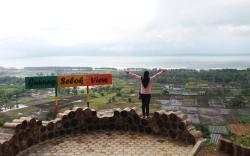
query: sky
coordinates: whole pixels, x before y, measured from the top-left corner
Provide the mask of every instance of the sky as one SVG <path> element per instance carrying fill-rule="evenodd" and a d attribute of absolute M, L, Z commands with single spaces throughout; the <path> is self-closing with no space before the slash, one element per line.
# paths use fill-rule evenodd
<path fill-rule="evenodd" d="M 0 0 L 0 61 L 8 59 L 49 57 L 64 56 L 144 56 L 195 55 L 235 55 L 250 56 L 250 0 L 66 0 Z"/>

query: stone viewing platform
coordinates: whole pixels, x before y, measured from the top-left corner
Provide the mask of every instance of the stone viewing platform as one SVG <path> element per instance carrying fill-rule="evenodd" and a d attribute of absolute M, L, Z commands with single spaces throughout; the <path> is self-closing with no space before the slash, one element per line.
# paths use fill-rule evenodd
<path fill-rule="evenodd" d="M 101 156 L 105 155 L 110 156 L 130 156 L 128 155 L 137 156 L 188 156 L 194 145 L 187 145 L 178 141 L 175 141 L 168 138 L 163 138 L 160 136 L 156 136 L 147 134 L 131 132 L 115 131 L 105 131 L 99 130 L 93 132 L 77 134 L 72 134 L 65 136 L 49 140 L 41 143 L 30 148 L 19 154 L 19 156 Z"/>
<path fill-rule="evenodd" d="M 57 116 L 54 120 L 48 121 L 41 121 L 28 117 L 23 117 L 4 124 L 2 133 L 0 133 L 0 155 L 6 156 L 21 155 L 21 156 L 28 155 L 171 155 L 194 155 L 193 147 L 198 148 L 194 145 L 202 139 L 202 135 L 200 131 L 195 130 L 190 119 L 185 114 L 180 111 L 175 112 L 171 111 L 166 112 L 162 110 L 154 113 L 152 117 L 148 118 L 141 118 L 133 108 L 126 108 L 122 110 L 118 108 L 114 110 L 113 114 L 105 114 L 100 117 L 94 109 L 74 107 L 73 109 L 57 114 Z"/>

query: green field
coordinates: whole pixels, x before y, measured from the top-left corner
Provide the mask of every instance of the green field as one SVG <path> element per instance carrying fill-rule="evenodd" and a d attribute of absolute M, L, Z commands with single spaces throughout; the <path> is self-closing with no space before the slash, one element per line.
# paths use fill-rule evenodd
<path fill-rule="evenodd" d="M 107 109 L 131 107 L 136 107 L 138 112 L 141 113 L 141 102 L 138 98 L 138 94 L 140 86 L 140 83 L 134 81 L 130 79 L 128 81 L 120 80 L 115 79 L 112 86 L 101 86 L 91 90 L 90 93 L 90 99 L 89 103 L 91 108 L 98 110 Z M 46 98 L 36 99 L 30 96 L 20 97 L 17 102 L 23 104 L 29 107 L 16 110 L 5 112 L 0 112 L 0 118 L 6 121 L 10 121 L 16 118 L 23 116 L 28 116 L 33 115 L 37 113 L 42 110 L 45 113 L 41 113 L 39 116 L 40 119 L 45 119 L 54 115 L 54 106 L 55 98 L 50 96 Z M 72 104 L 59 104 L 60 111 L 65 111 L 63 110 L 69 109 L 75 106 L 86 107 L 88 102 L 85 101 Z M 153 94 L 162 94 L 162 90 L 163 86 L 158 83 L 154 83 L 152 88 Z M 155 101 L 151 101 L 150 106 L 150 111 L 153 112 L 160 109 L 160 105 Z M 74 97 L 74 95 L 59 95 L 59 100 L 66 100 Z M 84 96 L 79 91 L 77 97 L 81 98 L 86 100 L 86 92 Z"/>
<path fill-rule="evenodd" d="M 241 115 L 240 118 L 239 122 L 240 121 L 242 123 L 250 123 L 250 115 Z"/>

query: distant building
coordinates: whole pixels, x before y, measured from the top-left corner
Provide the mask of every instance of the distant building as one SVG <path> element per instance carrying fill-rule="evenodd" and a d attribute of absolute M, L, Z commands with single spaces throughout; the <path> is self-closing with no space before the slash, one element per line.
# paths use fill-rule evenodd
<path fill-rule="evenodd" d="M 176 95 L 182 95 L 184 93 L 184 89 L 185 90 L 183 85 L 173 84 L 168 84 L 164 86 L 164 90 L 165 88 L 167 92 L 168 91 L 169 94 Z"/>
<path fill-rule="evenodd" d="M 227 127 L 225 126 L 217 126 L 209 125 L 208 128 L 210 133 L 211 141 L 213 144 L 218 144 L 218 142 L 219 138 L 223 135 L 227 135 L 229 133 Z"/>
<path fill-rule="evenodd" d="M 190 96 L 201 95 L 205 95 L 206 93 L 206 91 L 200 88 L 192 88 L 191 91 L 185 91 L 185 86 L 182 84 L 167 84 L 169 85 L 165 85 L 164 88 L 170 93 L 168 94 L 175 95 L 179 95 Z"/>
<path fill-rule="evenodd" d="M 103 67 L 101 68 L 94 68 L 94 70 L 97 70 L 101 71 L 106 70 L 116 71 L 118 69 L 116 68 L 111 68 L 107 67 Z"/>
<path fill-rule="evenodd" d="M 196 94 L 197 95 L 205 95 L 206 94 L 206 90 L 203 88 L 191 88 L 191 90 L 190 88 L 191 92 Z"/>
<path fill-rule="evenodd" d="M 145 68 L 128 68 L 125 70 L 132 71 L 143 71 L 147 69 Z"/>

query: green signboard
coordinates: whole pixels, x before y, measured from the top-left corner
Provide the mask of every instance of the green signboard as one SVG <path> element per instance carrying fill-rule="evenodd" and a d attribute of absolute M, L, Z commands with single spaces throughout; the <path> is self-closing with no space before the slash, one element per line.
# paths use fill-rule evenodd
<path fill-rule="evenodd" d="M 28 89 L 37 89 L 52 88 L 56 88 L 57 86 L 57 77 L 55 76 L 45 76 L 41 77 L 25 77 L 25 88 Z"/>

